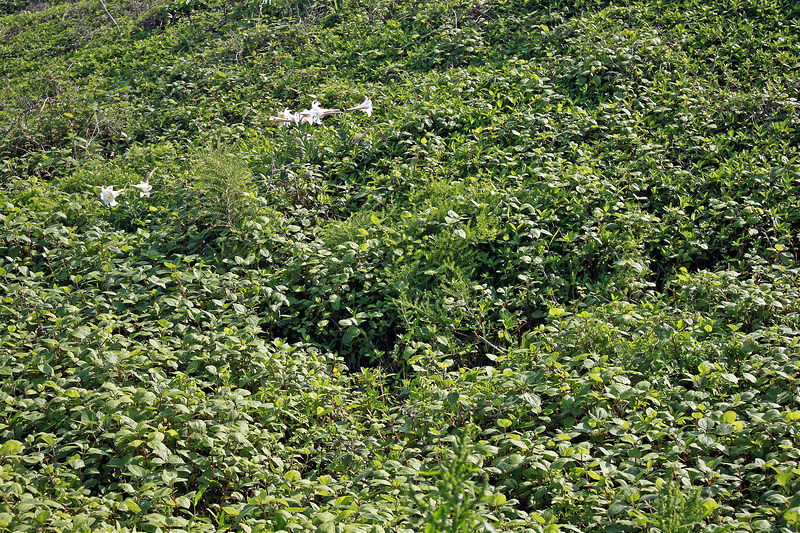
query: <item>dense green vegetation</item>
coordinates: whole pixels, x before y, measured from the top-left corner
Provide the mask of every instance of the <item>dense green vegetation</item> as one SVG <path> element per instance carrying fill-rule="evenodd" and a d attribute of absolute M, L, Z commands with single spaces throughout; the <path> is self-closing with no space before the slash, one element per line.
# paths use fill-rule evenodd
<path fill-rule="evenodd" d="M 797 531 L 800 526 L 800 166 L 800 5 L 792 0 L 553 0 L 242 0 L 0 1 L 0 375 L 0 529 L 11 531 L 321 531 L 326 532 Z M 325 118 L 322 125 L 278 125 L 268 118 L 287 108 L 352 107 L 371 97 L 374 114 L 353 111 Z M 103 204 L 98 186 L 128 187 L 114 208 Z M 149 198 L 130 188 L 153 169 Z"/>

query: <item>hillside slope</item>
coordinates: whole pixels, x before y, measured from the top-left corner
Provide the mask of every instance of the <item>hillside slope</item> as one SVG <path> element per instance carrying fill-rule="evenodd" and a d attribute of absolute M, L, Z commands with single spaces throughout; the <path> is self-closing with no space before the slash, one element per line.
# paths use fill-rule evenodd
<path fill-rule="evenodd" d="M 0 525 L 11 531 L 548 531 L 793 531 L 800 523 L 799 269 L 800 9 L 794 1 L 706 1 L 546 2 L 517 0 L 433 2 L 373 0 L 23 2 L 0 0 L 0 233 Z M 282 124 L 272 119 L 284 111 L 357 107 L 367 98 L 373 112 L 355 109 L 327 116 L 317 124 Z M 125 190 L 111 202 L 100 187 Z M 133 189 L 149 175 L 149 195 Z"/>

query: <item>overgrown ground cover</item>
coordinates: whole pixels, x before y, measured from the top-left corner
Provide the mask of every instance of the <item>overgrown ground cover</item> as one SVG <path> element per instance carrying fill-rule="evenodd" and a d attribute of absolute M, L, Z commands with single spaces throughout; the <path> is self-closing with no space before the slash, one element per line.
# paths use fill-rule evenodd
<path fill-rule="evenodd" d="M 379 0 L 105 1 L 36 1 L 0 0 L 0 318 L 0 529 L 12 531 L 240 531 L 412 532 L 501 531 L 797 531 L 800 524 L 800 354 L 799 235 L 800 7 L 791 0 L 470 1 L 424 2 Z M 372 116 L 356 111 L 326 118 L 322 125 L 278 126 L 268 119 L 285 108 L 354 107 L 366 97 L 376 105 Z M 129 187 L 115 208 L 102 205 L 98 186 Z M 150 198 L 129 189 L 154 168 Z"/>

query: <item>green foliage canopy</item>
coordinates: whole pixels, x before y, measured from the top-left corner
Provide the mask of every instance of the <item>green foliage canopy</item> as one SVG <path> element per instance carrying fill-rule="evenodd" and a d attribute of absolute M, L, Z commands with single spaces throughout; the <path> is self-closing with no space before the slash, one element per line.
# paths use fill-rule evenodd
<path fill-rule="evenodd" d="M 611 2 L 314 0 L 256 1 L 186 0 L 162 2 L 109 0 L 106 5 L 122 34 L 98 2 L 0 2 L 0 215 L 0 527 L 12 531 L 534 531 L 793 531 L 799 516 L 798 296 L 800 15 L 796 3 L 680 0 Z M 356 112 L 327 117 L 321 125 L 276 126 L 268 118 L 284 108 L 354 107 L 367 95 L 376 106 L 372 117 Z M 150 198 L 129 190 L 114 209 L 101 204 L 98 186 L 136 184 L 154 167 Z"/>

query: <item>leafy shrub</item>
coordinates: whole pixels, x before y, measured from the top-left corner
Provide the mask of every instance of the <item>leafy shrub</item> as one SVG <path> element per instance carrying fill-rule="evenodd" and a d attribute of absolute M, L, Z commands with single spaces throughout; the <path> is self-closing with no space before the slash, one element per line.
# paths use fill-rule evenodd
<path fill-rule="evenodd" d="M 212 227 L 221 227 L 233 230 L 240 229 L 245 219 L 255 213 L 258 200 L 255 194 L 256 189 L 246 161 L 243 161 L 240 155 L 229 147 L 220 147 L 211 152 L 199 154 L 193 164 L 192 171 L 197 183 L 197 190 L 204 204 L 204 214 L 207 219 L 207 224 Z"/>

